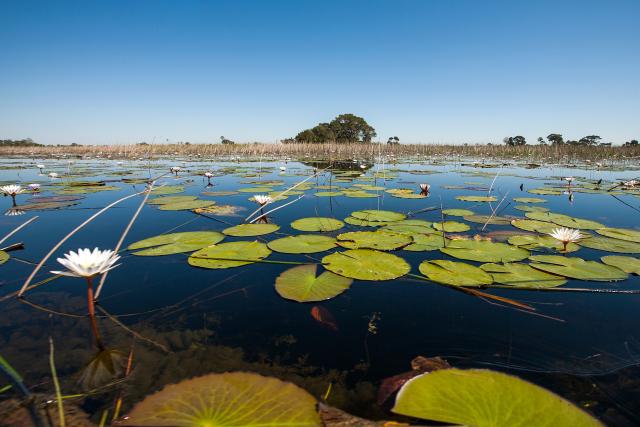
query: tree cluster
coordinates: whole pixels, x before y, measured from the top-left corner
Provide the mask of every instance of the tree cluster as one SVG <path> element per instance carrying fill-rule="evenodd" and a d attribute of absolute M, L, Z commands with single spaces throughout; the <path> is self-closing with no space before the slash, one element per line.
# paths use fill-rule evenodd
<path fill-rule="evenodd" d="M 298 143 L 324 143 L 328 142 L 351 143 L 363 142 L 368 143 L 377 135 L 375 129 L 367 123 L 364 118 L 351 114 L 341 114 L 328 123 L 320 123 L 313 128 L 304 130 L 297 134 L 294 140 Z M 282 141 L 285 142 L 291 142 L 290 138 Z"/>
<path fill-rule="evenodd" d="M 36 143 L 30 138 L 25 138 L 27 139 L 18 140 L 14 140 L 8 139 L 4 140 L 0 140 L 0 146 L 13 147 L 29 147 L 44 146 L 41 144 Z"/>
<path fill-rule="evenodd" d="M 607 145 L 612 145 L 609 143 L 605 143 L 599 142 L 603 139 L 597 135 L 591 135 L 585 136 L 577 140 L 565 140 L 561 134 L 553 133 L 547 136 L 546 139 L 542 137 L 537 137 L 537 142 L 541 145 L 545 145 L 548 143 L 552 145 L 577 145 L 584 146 Z M 526 145 L 526 139 L 522 136 L 518 135 L 513 137 L 506 137 L 502 140 L 506 145 L 513 146 Z M 630 141 L 624 145 L 632 145 Z"/>

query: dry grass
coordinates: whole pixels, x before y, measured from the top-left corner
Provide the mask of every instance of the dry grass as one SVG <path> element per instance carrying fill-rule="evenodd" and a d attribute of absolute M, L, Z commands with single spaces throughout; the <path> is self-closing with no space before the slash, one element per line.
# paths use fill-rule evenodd
<path fill-rule="evenodd" d="M 174 156 L 212 158 L 237 156 L 245 159 L 258 158 L 262 159 L 289 157 L 296 159 L 373 159 L 379 155 L 394 156 L 398 158 L 429 157 L 491 159 L 515 159 L 532 162 L 548 161 L 563 162 L 586 160 L 605 163 L 613 161 L 629 161 L 640 158 L 640 147 L 572 146 L 550 146 L 530 145 L 514 147 L 503 145 L 453 145 L 403 144 L 396 145 L 376 144 L 266 144 L 257 143 L 232 145 L 212 144 L 177 145 L 173 144 L 159 145 L 63 146 L 27 147 L 0 147 L 0 156 L 26 156 L 36 158 L 66 156 L 84 156 L 128 159 L 166 157 Z"/>

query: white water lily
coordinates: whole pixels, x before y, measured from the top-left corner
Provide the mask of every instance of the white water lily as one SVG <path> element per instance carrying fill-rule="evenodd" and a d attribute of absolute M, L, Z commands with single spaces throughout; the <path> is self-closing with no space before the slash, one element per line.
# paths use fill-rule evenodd
<path fill-rule="evenodd" d="M 563 243 L 563 250 L 566 251 L 567 245 L 570 243 L 574 243 L 580 240 L 584 237 L 579 230 L 562 227 L 553 229 L 551 233 L 548 233 L 550 236 Z"/>
<path fill-rule="evenodd" d="M 14 197 L 19 194 L 25 191 L 21 186 L 17 185 L 6 185 L 8 186 L 4 186 L 0 187 L 0 191 L 6 196 L 9 196 Z"/>
<path fill-rule="evenodd" d="M 263 206 L 272 201 L 272 199 L 270 196 L 266 195 L 254 195 L 253 197 L 254 201 L 260 205 L 261 206 Z"/>
<path fill-rule="evenodd" d="M 31 191 L 36 192 L 40 191 L 40 184 L 36 183 L 31 183 L 33 184 L 29 184 L 28 187 Z"/>
<path fill-rule="evenodd" d="M 279 170 L 280 168 L 280 172 L 281 170 L 282 172 L 286 171 L 286 167 L 284 166 L 280 166 Z"/>
<path fill-rule="evenodd" d="M 575 180 L 575 178 L 571 176 L 567 177 L 564 177 L 563 180 L 567 181 L 569 184 Z"/>
<path fill-rule="evenodd" d="M 51 178 L 55 178 L 54 179 L 58 177 L 59 175 L 57 173 L 53 172 L 52 172 L 47 175 Z"/>
<path fill-rule="evenodd" d="M 182 168 L 179 166 L 174 166 L 170 167 L 170 172 L 176 174 L 177 177 L 178 173 L 179 172 L 180 172 Z"/>
<path fill-rule="evenodd" d="M 45 165 L 43 164 L 37 164 L 36 166 L 40 171 L 41 172 L 43 171 L 41 170 L 45 168 Z"/>
<path fill-rule="evenodd" d="M 430 188 L 430 185 L 425 183 L 420 183 L 419 186 L 422 192 L 429 192 Z"/>
<path fill-rule="evenodd" d="M 96 248 L 92 251 L 87 248 L 83 249 L 78 249 L 77 253 L 72 251 L 64 255 L 66 258 L 59 258 L 56 260 L 70 271 L 51 271 L 51 273 L 74 277 L 91 278 L 97 275 L 102 274 L 118 266 L 114 264 L 121 258 L 111 250 L 106 250 L 102 251 Z"/>

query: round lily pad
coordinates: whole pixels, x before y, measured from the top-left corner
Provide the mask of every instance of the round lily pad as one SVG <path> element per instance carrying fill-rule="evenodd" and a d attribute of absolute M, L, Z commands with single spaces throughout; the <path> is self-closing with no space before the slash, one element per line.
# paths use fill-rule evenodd
<path fill-rule="evenodd" d="M 413 243 L 409 245 L 404 247 L 403 250 L 410 251 L 431 251 L 439 249 L 445 246 L 445 242 L 449 240 L 442 237 L 442 233 L 435 233 L 433 234 L 412 234 Z"/>
<path fill-rule="evenodd" d="M 152 194 L 157 195 L 175 194 L 183 192 L 185 190 L 184 186 L 180 185 L 164 185 L 166 186 L 161 186 L 155 187 L 151 190 Z"/>
<path fill-rule="evenodd" d="M 518 205 L 514 206 L 514 210 L 515 209 L 526 212 L 546 212 L 550 211 L 550 209 L 542 206 L 532 205 L 534 206 L 528 205 Z"/>
<path fill-rule="evenodd" d="M 526 264 L 516 263 L 497 264 L 493 263 L 488 263 L 480 266 L 481 269 L 491 274 L 494 282 L 520 288 L 540 288 L 555 287 L 563 285 L 567 282 L 565 278 L 556 276 L 534 268 Z"/>
<path fill-rule="evenodd" d="M 521 247 L 528 250 L 545 250 L 560 251 L 564 252 L 562 242 L 548 235 L 527 234 L 525 235 L 520 235 L 510 236 L 508 239 L 509 244 Z M 568 243 L 566 252 L 573 252 L 579 250 L 580 247 L 574 243 Z"/>
<path fill-rule="evenodd" d="M 621 228 L 603 228 L 601 229 L 595 229 L 596 233 L 608 237 L 612 238 L 640 243 L 640 230 L 629 229 Z"/>
<path fill-rule="evenodd" d="M 187 195 L 181 195 L 179 196 L 166 196 L 150 198 L 147 202 L 149 204 L 158 205 L 176 203 L 195 200 L 197 199 L 197 196 Z"/>
<path fill-rule="evenodd" d="M 358 231 L 339 234 L 337 237 L 339 245 L 349 249 L 364 249 L 393 250 L 408 245 L 413 242 L 412 236 L 405 234 L 388 232 L 380 231 Z"/>
<path fill-rule="evenodd" d="M 326 269 L 343 276 L 355 279 L 378 281 L 395 279 L 405 275 L 410 271 L 410 265 L 403 259 L 395 255 L 379 251 L 368 249 L 357 249 L 341 252 L 336 252 L 326 256 L 321 260 Z"/>
<path fill-rule="evenodd" d="M 241 266 L 253 263 L 262 260 L 271 254 L 271 251 L 266 244 L 256 241 L 250 242 L 244 241 L 223 243 L 217 245 L 204 248 L 193 253 L 188 259 L 188 263 L 193 266 L 214 269 L 223 269 Z"/>
<path fill-rule="evenodd" d="M 336 239 L 329 236 L 307 234 L 303 235 L 289 236 L 271 241 L 267 245 L 271 250 L 282 253 L 296 253 L 301 254 L 322 252 L 336 247 Z"/>
<path fill-rule="evenodd" d="M 546 202 L 546 199 L 539 198 L 523 197 L 517 197 L 513 199 L 513 200 L 519 203 L 542 203 Z"/>
<path fill-rule="evenodd" d="M 338 191 L 325 191 L 323 192 L 318 192 L 314 193 L 314 196 L 319 197 L 335 197 L 344 195 L 344 192 Z"/>
<path fill-rule="evenodd" d="M 550 233 L 557 228 L 557 225 L 552 223 L 541 221 L 526 219 L 520 219 L 511 221 L 512 226 L 527 231 L 545 233 Z"/>
<path fill-rule="evenodd" d="M 184 232 L 159 235 L 136 242 L 128 246 L 128 250 L 144 249 L 133 253 L 134 255 L 145 256 L 156 256 L 190 252 L 218 243 L 224 239 L 224 235 L 215 231 L 197 231 L 193 232 Z"/>
<path fill-rule="evenodd" d="M 5 251 L 1 251 L 0 249 L 0 265 L 5 263 L 6 262 L 10 259 L 10 255 Z"/>
<path fill-rule="evenodd" d="M 404 214 L 396 212 L 391 211 L 379 210 L 371 209 L 373 210 L 364 210 L 352 212 L 350 216 L 363 220 L 370 221 L 391 222 L 403 220 L 407 217 Z"/>
<path fill-rule="evenodd" d="M 595 221 L 571 217 L 567 215 L 550 212 L 528 212 L 524 215 L 528 218 L 535 220 L 554 223 L 564 227 L 567 227 L 577 229 L 595 229 L 604 228 L 604 225 Z"/>
<path fill-rule="evenodd" d="M 498 200 L 495 197 L 491 196 L 457 196 L 456 199 L 458 200 L 470 202 L 494 202 Z"/>
<path fill-rule="evenodd" d="M 491 284 L 493 280 L 489 274 L 477 267 L 472 265 L 460 262 L 456 262 L 447 260 L 433 260 L 429 261 L 423 261 L 419 266 L 419 271 L 430 280 L 439 283 L 454 286 L 478 287 Z"/>
<path fill-rule="evenodd" d="M 317 267 L 314 263 L 309 265 L 303 265 L 294 267 L 283 272 L 276 280 L 275 287 L 277 292 L 284 298 L 300 302 L 310 302 L 328 300 L 340 294 L 346 290 L 351 286 L 352 279 L 338 275 L 329 271 L 324 271 L 318 276 L 316 276 Z"/>
<path fill-rule="evenodd" d="M 473 211 L 466 209 L 444 209 L 443 211 L 442 209 L 442 214 L 452 216 L 459 216 L 463 217 L 464 216 L 473 215 L 474 213 Z"/>
<path fill-rule="evenodd" d="M 601 236 L 592 236 L 581 239 L 578 243 L 581 246 L 589 248 L 611 252 L 624 253 L 640 253 L 640 243 Z"/>
<path fill-rule="evenodd" d="M 235 226 L 224 229 L 222 232 L 226 235 L 238 237 L 247 237 L 263 235 L 271 233 L 277 231 L 280 227 L 275 224 L 242 224 Z"/>
<path fill-rule="evenodd" d="M 614 266 L 627 273 L 631 274 L 640 275 L 640 259 L 634 257 L 624 256 L 610 255 L 601 257 L 602 262 L 608 265 Z"/>
<path fill-rule="evenodd" d="M 341 221 L 333 218 L 323 217 L 311 217 L 307 218 L 303 218 L 296 220 L 291 223 L 291 227 L 297 230 L 311 232 L 326 232 L 338 230 L 344 226 L 344 223 Z"/>
<path fill-rule="evenodd" d="M 488 240 L 453 240 L 448 242 L 446 247 L 441 248 L 440 251 L 456 258 L 481 262 L 513 262 L 525 259 L 530 255 L 529 251 L 503 243 L 487 241 Z"/>
<path fill-rule="evenodd" d="M 454 221 L 445 221 L 443 222 L 435 222 L 432 224 L 434 229 L 441 231 L 450 232 L 462 232 L 470 230 L 470 227 L 466 224 Z"/>
<path fill-rule="evenodd" d="M 350 224 L 350 225 L 374 227 L 383 226 L 384 226 L 391 223 L 387 222 L 379 221 L 370 221 L 352 217 L 346 217 L 343 222 Z"/>
<path fill-rule="evenodd" d="M 192 209 L 208 207 L 214 205 L 215 203 L 214 201 L 198 200 L 189 200 L 191 201 L 186 201 L 163 204 L 162 203 L 159 207 L 160 210 L 172 211 L 183 210 L 192 210 Z"/>
<path fill-rule="evenodd" d="M 229 372 L 221 374 L 211 374 L 183 381 L 179 383 L 166 386 L 160 391 L 148 396 L 141 402 L 136 405 L 120 424 L 124 426 L 189 427 L 223 426 L 268 427 L 320 427 L 322 423 L 316 409 L 316 401 L 312 396 L 302 389 L 290 383 L 248 372 Z"/>
<path fill-rule="evenodd" d="M 627 278 L 627 273 L 615 267 L 594 261 L 587 261 L 583 259 L 575 257 L 568 257 L 557 255 L 535 255 L 528 258 L 533 262 L 530 264 L 533 268 L 561 276 L 582 280 L 597 281 L 608 281 L 623 280 Z"/>

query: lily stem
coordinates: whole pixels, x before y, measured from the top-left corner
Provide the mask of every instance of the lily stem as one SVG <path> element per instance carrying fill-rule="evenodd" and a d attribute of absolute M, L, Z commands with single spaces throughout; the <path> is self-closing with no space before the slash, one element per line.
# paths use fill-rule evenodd
<path fill-rule="evenodd" d="M 101 338 L 96 319 L 95 312 L 95 308 L 93 288 L 92 277 L 87 277 L 87 299 L 89 315 L 93 335 L 95 339 L 97 347 L 101 351 L 105 349 L 104 345 Z"/>

